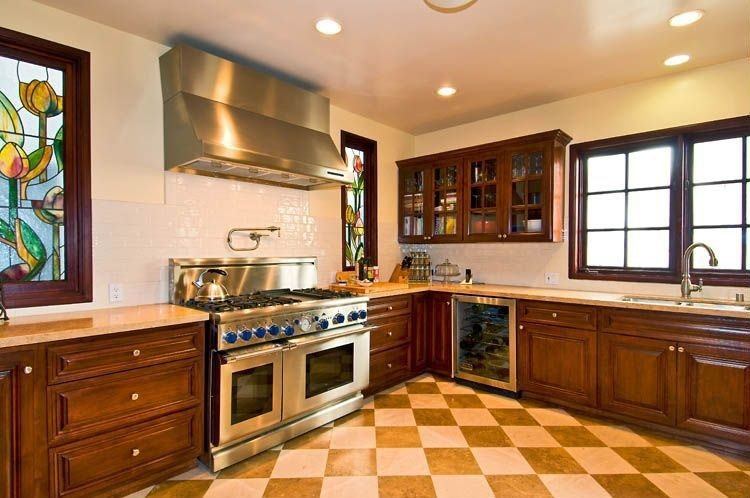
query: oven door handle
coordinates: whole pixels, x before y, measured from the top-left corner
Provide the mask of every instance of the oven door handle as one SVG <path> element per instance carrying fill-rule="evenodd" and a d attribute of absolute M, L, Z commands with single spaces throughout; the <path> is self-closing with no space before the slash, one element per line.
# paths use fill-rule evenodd
<path fill-rule="evenodd" d="M 284 348 L 286 350 L 293 349 L 302 346 L 308 346 L 338 338 L 353 335 L 357 335 L 375 330 L 376 326 L 363 326 L 354 330 L 350 329 L 346 329 L 342 330 L 337 333 L 325 333 L 302 337 L 290 340 Z"/>
<path fill-rule="evenodd" d="M 232 352 L 222 355 L 221 356 L 221 363 L 224 364 L 235 363 L 233 362 L 249 359 L 255 357 L 274 354 L 280 352 L 284 349 L 284 344 L 272 343 L 256 347 L 249 351 L 239 352 Z"/>

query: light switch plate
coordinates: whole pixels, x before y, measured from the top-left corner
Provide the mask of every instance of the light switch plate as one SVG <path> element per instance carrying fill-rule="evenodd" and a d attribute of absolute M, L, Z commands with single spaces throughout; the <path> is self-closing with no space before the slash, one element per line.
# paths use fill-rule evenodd
<path fill-rule="evenodd" d="M 559 273 L 552 273 L 549 272 L 545 273 L 545 284 L 550 285 L 559 285 L 560 275 Z"/>
<path fill-rule="evenodd" d="M 122 285 L 118 283 L 109 283 L 109 303 L 117 303 L 122 302 L 123 296 Z"/>

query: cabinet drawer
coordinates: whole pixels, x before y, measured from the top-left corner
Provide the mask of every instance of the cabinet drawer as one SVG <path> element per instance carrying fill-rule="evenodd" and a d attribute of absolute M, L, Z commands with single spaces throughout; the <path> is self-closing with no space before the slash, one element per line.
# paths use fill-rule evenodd
<path fill-rule="evenodd" d="M 129 332 L 110 337 L 97 338 L 84 342 L 68 342 L 48 347 L 48 374 L 49 384 L 92 377 L 99 375 L 134 369 L 139 367 L 160 364 L 171 361 L 202 356 L 205 325 L 200 323 L 176 327 L 167 327 L 141 332 Z"/>
<path fill-rule="evenodd" d="M 409 357 L 409 346 L 405 345 L 400 347 L 373 354 L 370 359 L 370 386 L 377 386 L 386 384 L 391 380 L 405 376 L 409 370 L 408 355 Z"/>
<path fill-rule="evenodd" d="M 393 319 L 385 319 L 373 320 L 368 323 L 371 325 L 376 325 L 375 329 L 371 331 L 370 338 L 370 347 L 371 351 L 377 351 L 389 348 L 407 341 L 410 339 L 410 316 Z"/>
<path fill-rule="evenodd" d="M 522 301 L 519 307 L 519 321 L 521 321 L 590 330 L 596 330 L 596 308 L 592 307 L 549 302 L 534 302 Z"/>
<path fill-rule="evenodd" d="M 408 295 L 392 297 L 371 299 L 368 303 L 367 309 L 369 318 L 374 318 L 398 315 L 403 314 L 409 314 L 411 311 L 411 296 Z"/>
<path fill-rule="evenodd" d="M 158 420 L 50 450 L 50 459 L 54 496 L 85 497 L 109 495 L 115 490 L 169 468 L 182 466 L 199 455 L 201 446 L 200 425 L 200 409 L 178 413 Z"/>
<path fill-rule="evenodd" d="M 50 444 L 59 444 L 75 437 L 87 436 L 105 430 L 115 428 L 169 412 L 192 407 L 200 403 L 200 367 L 198 361 L 185 361 L 161 366 L 148 368 L 51 386 L 48 391 L 48 402 L 50 407 L 49 434 Z"/>

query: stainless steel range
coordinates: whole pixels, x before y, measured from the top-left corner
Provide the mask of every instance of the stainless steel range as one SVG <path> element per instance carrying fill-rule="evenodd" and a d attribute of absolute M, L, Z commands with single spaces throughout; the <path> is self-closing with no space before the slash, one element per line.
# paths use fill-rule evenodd
<path fill-rule="evenodd" d="M 369 382 L 369 333 L 372 327 L 366 326 L 368 298 L 347 293 L 339 293 L 317 288 L 317 259 L 311 258 L 294 258 L 170 259 L 170 298 L 173 303 L 208 311 L 210 315 L 207 351 L 211 351 L 208 376 L 207 424 L 210 447 L 203 458 L 214 472 L 356 410 L 363 405 L 362 391 Z"/>

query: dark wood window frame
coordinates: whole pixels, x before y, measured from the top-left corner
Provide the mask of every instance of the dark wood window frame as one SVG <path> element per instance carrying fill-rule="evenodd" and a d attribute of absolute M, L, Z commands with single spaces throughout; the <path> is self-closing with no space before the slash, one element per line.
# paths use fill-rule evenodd
<path fill-rule="evenodd" d="M 377 171 L 378 167 L 377 154 L 377 141 L 346 131 L 341 129 L 340 148 L 342 157 L 346 163 L 346 147 L 352 148 L 366 152 L 364 171 L 365 192 L 364 201 L 365 217 L 363 221 L 365 226 L 364 243 L 364 253 L 371 261 L 372 265 L 377 265 L 378 258 L 377 209 L 378 186 L 377 182 L 378 178 Z M 346 228 L 345 213 L 347 202 L 346 187 L 341 186 L 341 213 L 342 227 L 341 256 L 343 270 L 353 270 L 354 266 L 347 266 L 344 248 L 346 237 L 345 232 Z"/>
<path fill-rule="evenodd" d="M 92 282 L 91 193 L 90 166 L 90 54 L 84 51 L 8 29 L 0 28 L 0 55 L 60 69 L 64 73 L 65 83 L 65 103 L 64 124 L 66 132 L 64 136 L 65 186 L 64 206 L 65 218 L 65 280 L 36 282 L 8 283 L 4 285 L 6 305 L 12 308 L 92 302 Z"/>
<path fill-rule="evenodd" d="M 692 227 L 691 180 L 691 154 L 694 143 L 698 142 L 750 135 L 750 115 L 721 120 L 575 144 L 570 147 L 569 236 L 569 278 L 576 279 L 665 283 L 679 283 L 683 269 L 681 259 L 682 252 L 691 242 Z M 590 268 L 585 265 L 586 257 L 584 217 L 585 211 L 585 176 L 584 165 L 587 158 L 596 155 L 620 153 L 663 144 L 670 144 L 674 147 L 671 192 L 670 197 L 671 209 L 669 269 L 610 268 L 598 267 Z M 694 279 L 702 278 L 706 284 L 725 286 L 750 286 L 750 270 L 714 270 L 708 271 L 696 269 L 690 271 Z M 746 212 L 747 195 L 743 195 L 743 218 Z M 743 259 L 748 248 L 746 242 L 743 246 Z"/>

